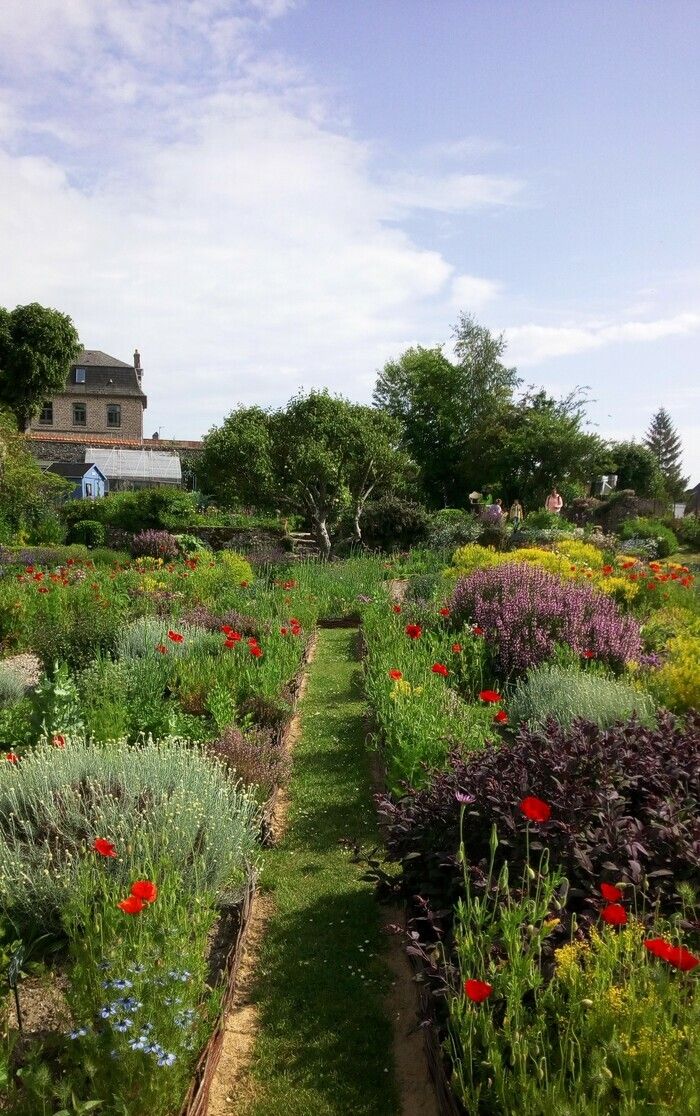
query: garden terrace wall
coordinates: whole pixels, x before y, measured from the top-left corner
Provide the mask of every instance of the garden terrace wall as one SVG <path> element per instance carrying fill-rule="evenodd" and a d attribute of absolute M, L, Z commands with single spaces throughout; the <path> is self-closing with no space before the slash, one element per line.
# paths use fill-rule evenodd
<path fill-rule="evenodd" d="M 268 530 L 211 526 L 189 526 L 185 524 L 171 529 L 172 533 L 193 535 L 215 551 L 229 548 L 246 554 L 282 548 L 286 550 L 292 549 L 290 543 L 282 528 L 278 531 Z M 130 549 L 132 534 L 116 528 L 106 527 L 106 545 L 115 549 Z"/>

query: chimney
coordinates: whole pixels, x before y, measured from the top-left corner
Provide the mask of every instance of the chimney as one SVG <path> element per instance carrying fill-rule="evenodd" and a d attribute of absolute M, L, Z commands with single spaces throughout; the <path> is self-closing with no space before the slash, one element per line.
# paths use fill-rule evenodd
<path fill-rule="evenodd" d="M 140 385 L 141 384 L 143 371 L 141 367 L 140 356 L 138 349 L 134 350 L 134 366 L 137 376 Z"/>

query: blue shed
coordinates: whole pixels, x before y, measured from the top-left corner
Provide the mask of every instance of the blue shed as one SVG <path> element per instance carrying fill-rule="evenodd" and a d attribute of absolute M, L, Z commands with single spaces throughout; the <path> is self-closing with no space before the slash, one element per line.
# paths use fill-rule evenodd
<path fill-rule="evenodd" d="M 68 498 L 77 499 L 95 499 L 106 495 L 109 490 L 109 483 L 103 472 L 96 464 L 89 462 L 83 463 L 53 462 L 46 471 L 74 482 L 75 488 Z"/>

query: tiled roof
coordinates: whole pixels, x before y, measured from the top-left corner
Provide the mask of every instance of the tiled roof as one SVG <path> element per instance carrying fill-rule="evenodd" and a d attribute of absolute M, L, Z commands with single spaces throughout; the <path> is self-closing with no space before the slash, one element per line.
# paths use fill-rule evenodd
<path fill-rule="evenodd" d="M 66 443 L 86 445 L 86 437 L 89 437 L 90 444 L 94 446 L 113 447 L 121 447 L 130 449 L 193 450 L 202 449 L 202 441 L 191 440 L 145 439 L 136 439 L 116 438 L 107 436 L 66 433 L 55 433 L 48 430 L 34 430 L 26 432 L 26 437 L 30 440 L 52 443 Z"/>
<path fill-rule="evenodd" d="M 111 368 L 133 368 L 133 366 L 107 354 L 99 350 L 82 350 L 72 366 L 79 367 L 83 366 Z"/>

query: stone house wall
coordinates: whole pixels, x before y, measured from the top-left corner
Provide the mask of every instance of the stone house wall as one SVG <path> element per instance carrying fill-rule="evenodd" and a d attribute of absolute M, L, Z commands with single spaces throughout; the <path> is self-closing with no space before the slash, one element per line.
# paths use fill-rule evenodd
<path fill-rule="evenodd" d="M 33 432 L 84 434 L 88 443 L 91 434 L 105 435 L 116 439 L 141 439 L 143 431 L 143 405 L 140 399 L 127 396 L 91 395 L 79 395 L 75 393 L 53 397 L 53 422 L 49 424 L 41 423 L 38 415 L 31 421 L 30 428 Z M 78 402 L 86 404 L 86 426 L 73 425 L 73 404 Z M 117 427 L 109 426 L 107 420 L 107 407 L 112 404 L 118 404 L 121 408 L 121 425 Z"/>

